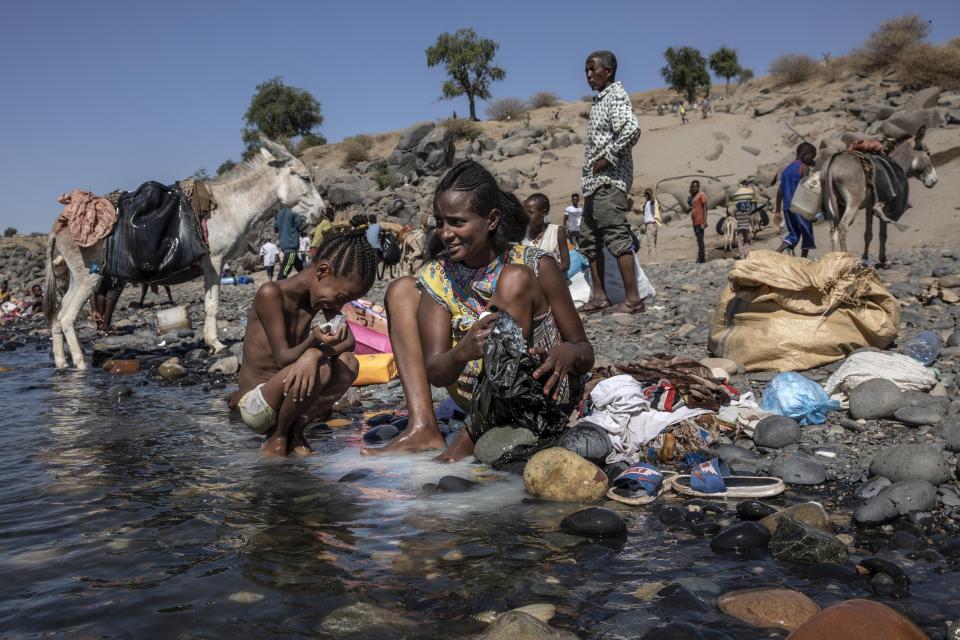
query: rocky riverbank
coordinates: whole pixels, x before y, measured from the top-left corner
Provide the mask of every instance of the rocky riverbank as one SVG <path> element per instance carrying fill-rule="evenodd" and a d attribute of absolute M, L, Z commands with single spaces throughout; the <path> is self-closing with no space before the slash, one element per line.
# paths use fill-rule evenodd
<path fill-rule="evenodd" d="M 960 491 L 956 480 L 960 439 L 960 330 L 960 308 L 954 292 L 960 283 L 960 249 L 899 252 L 879 277 L 898 298 L 902 308 L 900 345 L 919 330 L 933 330 L 944 344 L 934 365 L 939 381 L 929 393 L 905 392 L 883 385 L 867 385 L 851 396 L 851 409 L 829 413 L 826 424 L 798 427 L 787 420 L 755 430 L 754 435 L 716 445 L 713 452 L 741 475 L 775 475 L 787 481 L 787 502 L 817 501 L 821 505 L 793 514 L 780 534 L 754 522 L 773 511 L 760 503 L 740 502 L 735 511 L 711 500 L 659 501 L 649 508 L 665 529 L 703 535 L 717 553 L 768 551 L 776 558 L 807 565 L 811 576 L 824 575 L 824 579 L 863 580 L 865 593 L 884 598 L 908 594 L 910 574 L 951 570 L 960 556 Z M 82 317 L 77 332 L 94 364 L 110 363 L 117 372 L 113 395 L 136 393 L 136 385 L 201 386 L 213 395 L 224 396 L 235 387 L 246 314 L 256 285 L 226 286 L 221 294 L 220 336 L 230 347 L 228 352 L 210 357 L 199 338 L 203 319 L 202 288 L 198 282 L 173 288 L 177 304 L 187 304 L 194 329 L 156 335 L 154 297 L 148 296 L 148 308 L 138 308 L 139 288 L 127 290 L 119 302 L 115 325 L 120 335 L 98 338 L 90 321 Z M 645 315 L 589 316 L 584 323 L 601 365 L 630 362 L 653 353 L 683 354 L 697 359 L 707 357 L 708 325 L 732 261 L 717 260 L 702 265 L 677 263 L 648 266 L 646 273 L 658 292 Z M 352 391 L 339 408 L 342 417 L 362 425 L 362 412 L 403 405 L 400 385 L 396 382 Z M 0 327 L 1 349 L 49 349 L 48 333 L 40 318 L 29 318 Z M 777 372 L 746 372 L 729 362 L 732 386 L 760 394 Z M 802 373 L 822 385 L 841 362 Z M 953 618 L 925 611 L 918 615 L 925 629 Z M 381 302 L 385 284 L 379 282 L 369 297 Z M 27 270 L 35 268 L 18 251 L 13 258 Z"/>

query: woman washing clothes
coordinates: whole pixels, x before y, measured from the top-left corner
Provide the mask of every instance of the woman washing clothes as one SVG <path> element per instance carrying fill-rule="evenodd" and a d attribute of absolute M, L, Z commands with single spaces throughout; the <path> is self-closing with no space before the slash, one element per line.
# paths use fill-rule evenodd
<path fill-rule="evenodd" d="M 546 195 L 540 193 L 536 193 L 527 198 L 523 204 L 523 208 L 529 219 L 527 231 L 522 243 L 526 246 L 532 246 L 551 255 L 557 260 L 561 273 L 566 274 L 570 266 L 570 259 L 569 248 L 565 229 L 561 225 L 547 223 L 546 221 L 549 215 L 550 203 Z"/>
<path fill-rule="evenodd" d="M 481 372 L 484 347 L 498 312 L 479 318 L 486 310 L 508 312 L 520 326 L 532 354 L 541 363 L 532 376 L 544 385 L 543 393 L 570 411 L 580 399 L 580 377 L 593 367 L 594 355 L 556 259 L 534 247 L 516 244 L 526 235 L 528 219 L 517 197 L 500 190 L 493 176 L 478 163 L 468 160 L 458 163 L 440 180 L 433 201 L 436 224 L 435 242 L 427 250 L 432 259 L 422 268 L 420 278 L 402 277 L 390 284 L 385 297 L 390 336 L 410 416 L 408 428 L 385 447 L 368 453 L 415 451 L 442 448 L 445 443 L 436 423 L 430 386 L 447 387 L 453 399 L 467 412 L 475 383 Z M 475 444 L 465 428 L 438 460 L 456 461 L 471 454 Z"/>

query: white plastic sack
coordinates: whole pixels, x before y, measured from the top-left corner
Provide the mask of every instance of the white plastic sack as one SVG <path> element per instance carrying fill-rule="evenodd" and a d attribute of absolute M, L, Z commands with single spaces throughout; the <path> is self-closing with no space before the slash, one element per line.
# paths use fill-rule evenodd
<path fill-rule="evenodd" d="M 610 252 L 604 246 L 604 287 L 611 304 L 617 304 L 625 300 L 625 293 L 621 276 L 616 260 Z M 570 280 L 569 289 L 575 305 L 585 304 L 589 299 L 592 291 L 589 270 L 578 273 Z M 640 297 L 646 301 L 656 296 L 656 292 L 634 254 L 634 260 L 637 277 L 637 286 Z"/>
<path fill-rule="evenodd" d="M 826 382 L 825 389 L 829 396 L 846 395 L 849 391 L 868 379 L 883 378 L 891 381 L 904 391 L 910 390 L 925 391 L 933 387 L 937 381 L 935 374 L 916 360 L 903 354 L 883 352 L 864 351 L 850 355 L 838 369 Z"/>

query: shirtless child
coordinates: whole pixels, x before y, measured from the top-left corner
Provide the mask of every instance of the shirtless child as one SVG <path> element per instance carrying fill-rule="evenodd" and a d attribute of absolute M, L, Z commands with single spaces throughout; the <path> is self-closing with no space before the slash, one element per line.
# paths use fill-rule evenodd
<path fill-rule="evenodd" d="M 352 230 L 344 233 L 329 233 L 318 249 L 315 261 L 294 277 L 262 285 L 256 293 L 248 318 L 239 380 L 238 407 L 245 422 L 255 433 L 267 435 L 262 451 L 270 457 L 283 457 L 289 454 L 305 456 L 312 452 L 303 432 L 309 423 L 325 414 L 350 386 L 357 376 L 358 364 L 353 354 L 355 339 L 345 323 L 335 332 L 310 325 L 320 311 L 328 321 L 336 317 L 345 304 L 362 296 L 372 287 L 376 272 L 377 258 L 363 231 Z"/>

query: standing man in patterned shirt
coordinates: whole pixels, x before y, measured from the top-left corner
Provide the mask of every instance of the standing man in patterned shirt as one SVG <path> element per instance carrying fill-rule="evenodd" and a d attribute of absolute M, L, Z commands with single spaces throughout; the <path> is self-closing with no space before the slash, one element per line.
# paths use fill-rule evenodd
<path fill-rule="evenodd" d="M 580 251 L 589 259 L 592 283 L 591 299 L 579 310 L 590 313 L 606 309 L 612 313 L 635 313 L 645 311 L 644 303 L 638 292 L 632 236 L 626 217 L 629 193 L 633 178 L 632 147 L 636 144 L 641 132 L 630 98 L 621 83 L 615 80 L 617 61 L 613 53 L 608 51 L 595 51 L 587 57 L 585 71 L 589 86 L 597 92 L 590 110 L 582 171 L 582 190 L 585 198 Z M 624 284 L 625 300 L 612 308 L 604 288 L 604 246 L 615 258 Z"/>

